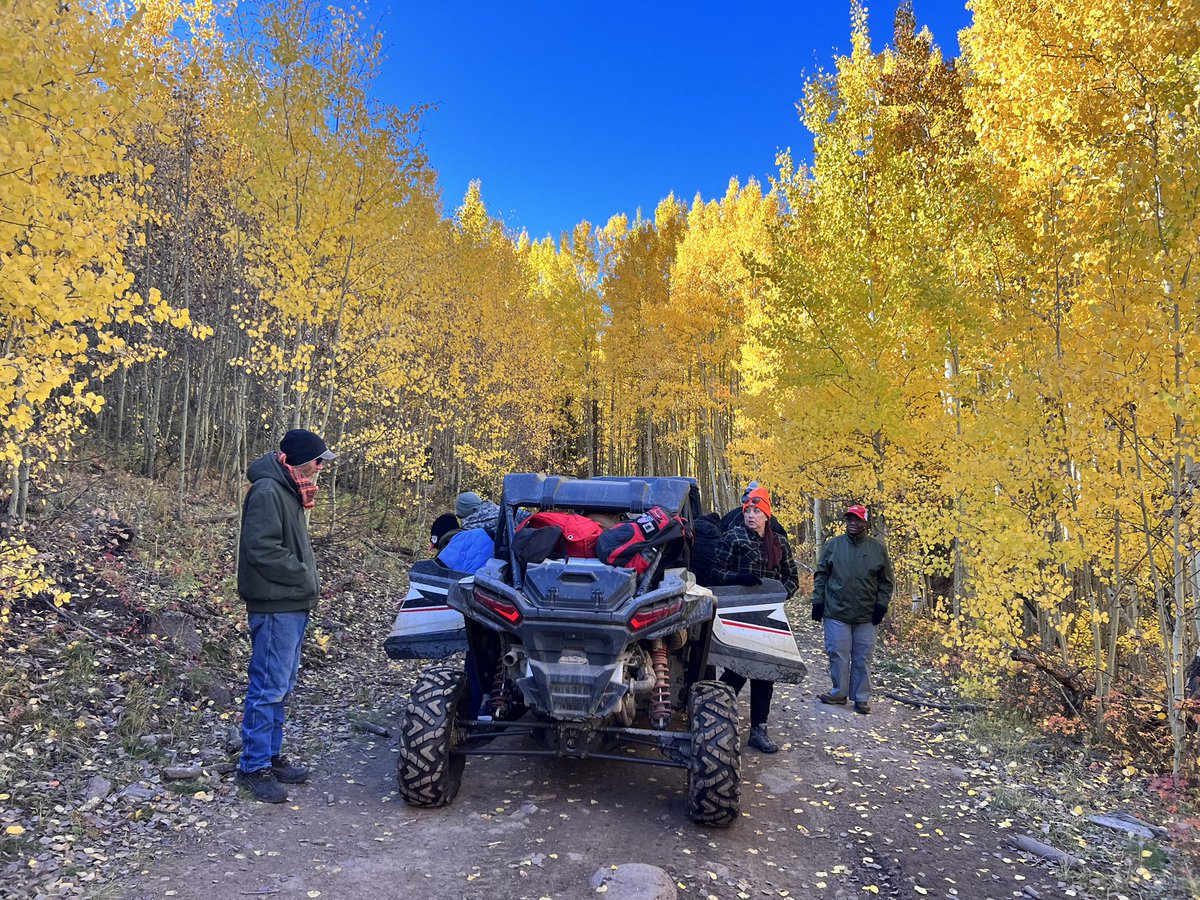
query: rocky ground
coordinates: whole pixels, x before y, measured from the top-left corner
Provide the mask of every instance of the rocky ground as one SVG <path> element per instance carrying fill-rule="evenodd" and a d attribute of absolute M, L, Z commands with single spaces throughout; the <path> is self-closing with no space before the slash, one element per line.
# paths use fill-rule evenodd
<path fill-rule="evenodd" d="M 881 697 L 870 717 L 815 701 L 825 684 L 817 627 L 798 610 L 794 620 L 811 675 L 803 685 L 778 689 L 771 725 L 782 750 L 772 757 L 745 751 L 742 818 L 726 831 L 697 828 L 686 820 L 683 771 L 615 763 L 481 756 L 470 759 L 459 796 L 446 810 L 405 807 L 395 789 L 397 715 L 417 667 L 388 661 L 380 650 L 403 589 L 404 548 L 341 538 L 323 539 L 319 548 L 326 594 L 313 628 L 289 726 L 287 751 L 315 765 L 312 783 L 291 788 L 291 803 L 273 808 L 238 798 L 230 773 L 247 645 L 231 589 L 231 522 L 218 504 L 180 515 L 150 487 L 99 479 L 35 536 L 47 564 L 69 582 L 76 598 L 60 609 L 45 599 L 18 605 L 0 639 L 0 896 L 193 897 L 463 898 L 684 897 L 1188 897 L 1197 824 L 1151 789 L 1158 783 L 1130 766 L 1048 744 L 1038 732 L 996 709 L 980 714 L 923 708 Z M 903 632 L 892 631 L 880 656 L 878 689 L 923 703 L 956 704 L 941 676 L 912 665 Z M 1039 854 L 1053 850 L 1076 857 L 1079 864 L 1051 862 Z M 1091 821 L 1117 812 L 1131 819 Z"/>
<path fill-rule="evenodd" d="M 816 651 L 816 626 L 809 622 L 800 635 L 813 677 L 804 685 L 779 690 L 773 720 L 782 751 L 771 757 L 748 750 L 744 758 L 743 815 L 729 830 L 700 829 L 686 821 L 683 772 L 632 765 L 483 756 L 470 759 L 459 796 L 447 810 L 417 810 L 399 801 L 395 787 L 396 740 L 337 723 L 348 709 L 311 682 L 297 704 L 301 741 L 312 751 L 318 772 L 310 784 L 291 789 L 291 803 L 280 808 L 241 802 L 204 839 L 186 841 L 120 889 L 127 898 L 243 896 L 370 898 L 381 896 L 439 898 L 571 898 L 605 892 L 613 897 L 851 897 L 1042 898 L 1110 896 L 1186 896 L 1162 874 L 1140 875 L 1141 851 L 1130 858 L 1125 871 L 1099 879 L 1089 863 L 1077 870 L 1019 851 L 1014 843 L 1018 834 L 1073 847 L 1107 839 L 1099 829 L 1084 840 L 1052 820 L 1081 820 L 1054 791 L 1020 783 L 1005 753 L 981 744 L 974 724 L 960 716 L 881 700 L 870 717 L 816 702 L 823 667 Z M 374 707 L 358 710 L 369 723 L 395 731 L 398 693 L 382 690 Z M 1050 799 L 1043 830 L 1034 811 L 1004 798 L 1041 789 Z M 893 670 L 882 675 L 882 686 L 912 692 L 908 678 Z M 390 683 L 393 677 L 377 669 L 372 678 Z"/>

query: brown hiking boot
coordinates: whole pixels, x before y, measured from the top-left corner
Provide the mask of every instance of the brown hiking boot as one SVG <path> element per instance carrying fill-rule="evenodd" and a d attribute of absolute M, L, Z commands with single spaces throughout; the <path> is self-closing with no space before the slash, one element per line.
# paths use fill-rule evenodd
<path fill-rule="evenodd" d="M 839 697 L 831 693 L 824 693 L 819 696 L 820 702 L 824 704 L 837 705 L 847 705 L 847 697 Z"/>
<path fill-rule="evenodd" d="M 871 713 L 871 708 L 869 703 L 865 702 L 855 702 L 854 707 L 856 713 L 864 715 L 867 715 Z"/>

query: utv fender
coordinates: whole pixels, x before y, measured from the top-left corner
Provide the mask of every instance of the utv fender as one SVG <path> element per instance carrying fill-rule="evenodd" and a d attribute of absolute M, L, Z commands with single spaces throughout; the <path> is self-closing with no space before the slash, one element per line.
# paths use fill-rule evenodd
<path fill-rule="evenodd" d="M 687 798 L 689 817 L 698 824 L 716 827 L 727 827 L 739 816 L 741 747 L 738 731 L 738 719 L 735 694 L 729 686 L 717 681 L 700 681 L 692 687 L 689 705 L 689 726 L 692 737 L 692 755 L 689 767 Z"/>
<path fill-rule="evenodd" d="M 458 791 L 465 764 L 465 756 L 458 750 L 455 726 L 455 718 L 460 706 L 469 705 L 466 672 L 451 666 L 441 665 L 427 668 L 419 676 L 411 692 L 402 723 L 399 748 L 398 773 L 399 790 L 404 800 L 411 805 L 422 807 L 440 807 L 449 804 Z"/>

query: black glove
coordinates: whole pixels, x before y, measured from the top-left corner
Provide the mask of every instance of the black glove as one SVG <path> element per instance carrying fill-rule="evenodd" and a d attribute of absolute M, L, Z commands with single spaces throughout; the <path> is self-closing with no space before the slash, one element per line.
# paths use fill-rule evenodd
<path fill-rule="evenodd" d="M 872 624 L 876 626 L 881 624 L 887 612 L 887 607 L 877 603 L 874 608 L 871 620 Z"/>
<path fill-rule="evenodd" d="M 811 616 L 813 621 L 819 622 L 823 620 L 824 612 L 824 603 L 813 603 Z"/>
<path fill-rule="evenodd" d="M 748 573 L 738 573 L 733 576 L 728 583 L 733 585 L 752 586 L 757 586 L 762 584 L 761 578 L 756 575 Z"/>

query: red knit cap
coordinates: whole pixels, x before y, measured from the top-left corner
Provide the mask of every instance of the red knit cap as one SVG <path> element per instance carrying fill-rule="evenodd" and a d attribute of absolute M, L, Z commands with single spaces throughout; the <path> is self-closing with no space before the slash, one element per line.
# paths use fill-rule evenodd
<path fill-rule="evenodd" d="M 756 507 L 763 512 L 767 519 L 770 519 L 772 515 L 771 501 L 769 493 L 766 488 L 758 487 L 749 493 L 745 501 L 742 506 L 743 511 L 752 506 Z"/>

